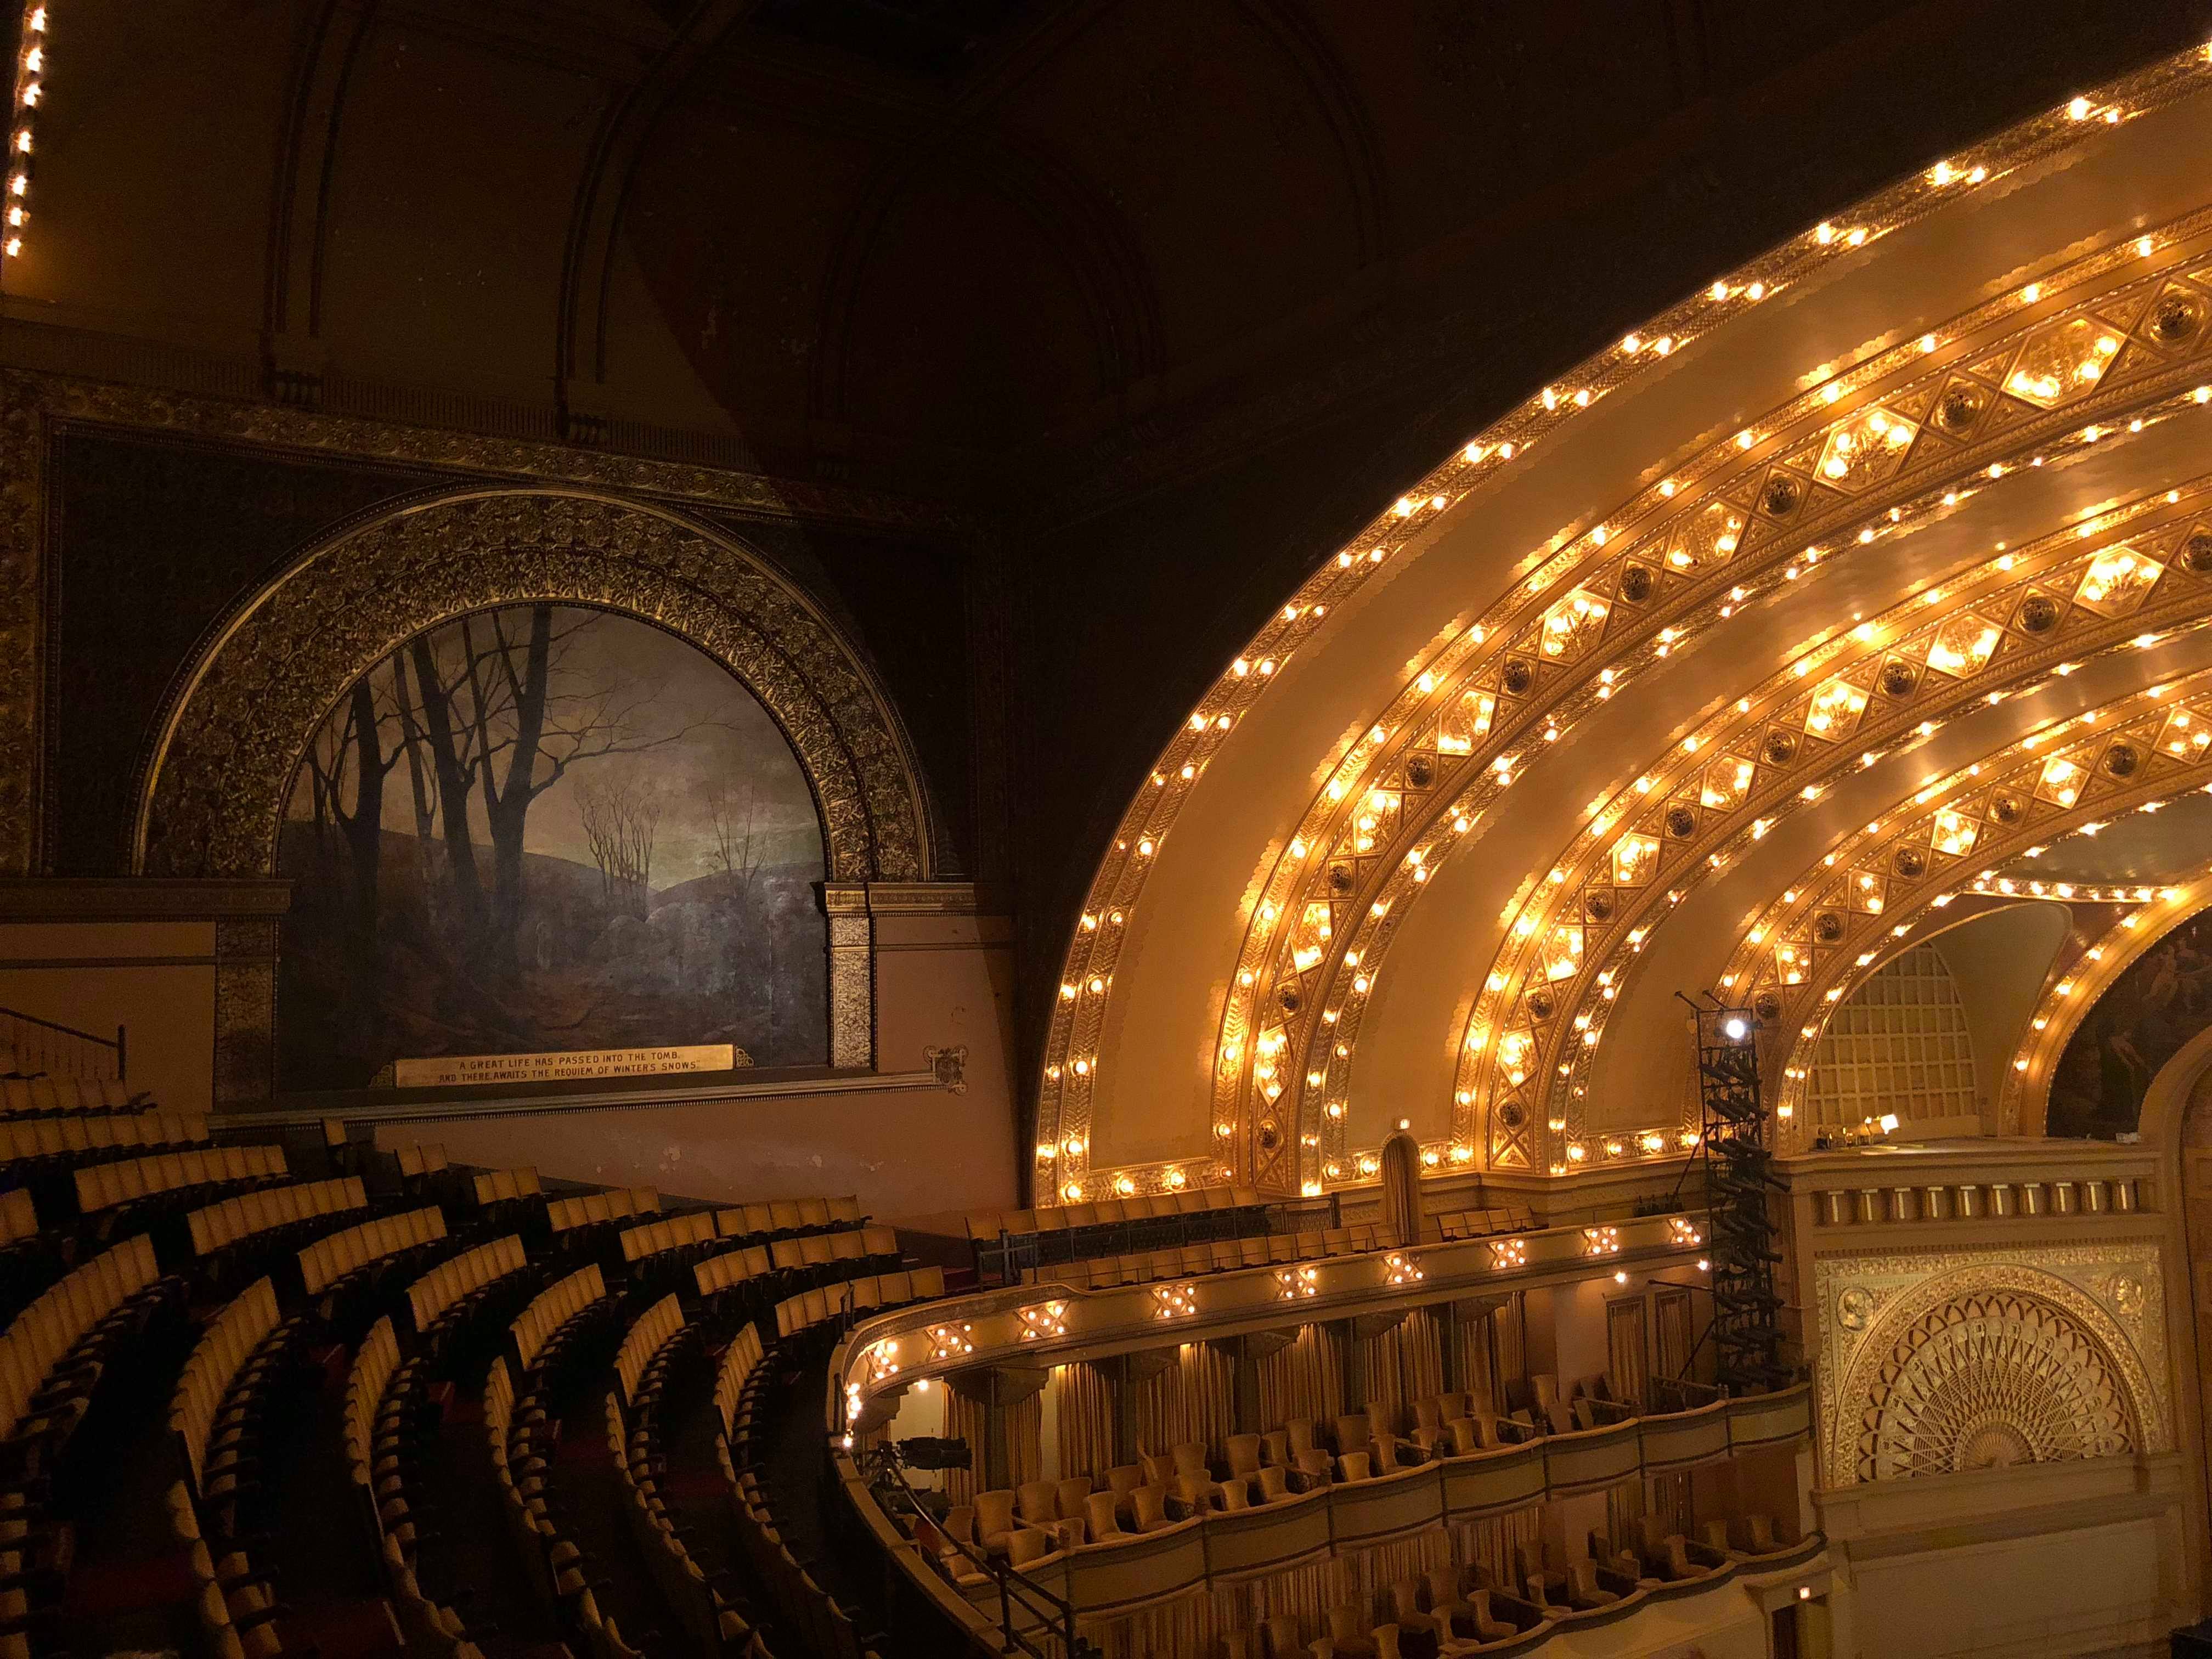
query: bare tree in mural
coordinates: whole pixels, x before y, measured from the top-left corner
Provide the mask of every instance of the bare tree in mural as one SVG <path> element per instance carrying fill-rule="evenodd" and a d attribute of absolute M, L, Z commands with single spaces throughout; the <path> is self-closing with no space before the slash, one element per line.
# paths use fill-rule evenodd
<path fill-rule="evenodd" d="M 786 744 L 735 680 L 701 680 L 642 624 L 577 607 L 522 604 L 455 619 L 409 641 L 348 689 L 302 757 L 288 812 L 281 866 L 298 883 L 286 935 L 285 1075 L 313 1086 L 359 1086 L 395 1055 L 503 1052 L 726 1037 L 744 1051 L 811 1058 L 826 1041 L 820 917 L 811 895 L 823 872 L 811 796 Z"/>
<path fill-rule="evenodd" d="M 641 920 L 650 913 L 652 857 L 665 805 L 658 791 L 619 783 L 583 785 L 580 793 L 581 823 L 602 879 L 602 889 L 611 905 L 620 903 Z"/>
<path fill-rule="evenodd" d="M 325 727 L 307 757 L 319 838 L 334 826 L 348 854 L 349 903 L 346 940 L 356 973 L 373 983 L 380 971 L 378 945 L 380 916 L 382 823 L 386 779 L 402 757 L 398 749 L 385 750 L 380 702 L 373 678 L 366 677 L 351 687 L 342 725 Z M 362 1025 L 364 1040 L 374 1040 L 378 1018 L 373 999 L 348 1012 Z"/>
<path fill-rule="evenodd" d="M 749 892 L 760 864 L 759 836 L 760 807 L 757 792 L 750 782 L 724 783 L 717 787 L 711 799 L 709 824 L 712 839 L 708 855 L 711 865 L 720 873 L 731 878 L 739 892 Z"/>

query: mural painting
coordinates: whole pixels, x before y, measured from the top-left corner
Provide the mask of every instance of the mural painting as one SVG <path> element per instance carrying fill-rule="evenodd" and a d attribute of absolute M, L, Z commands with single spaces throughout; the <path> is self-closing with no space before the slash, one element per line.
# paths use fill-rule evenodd
<path fill-rule="evenodd" d="M 641 621 L 582 608 L 533 603 L 476 613 L 416 637 L 351 687 L 325 720 L 293 779 L 278 863 L 295 885 L 279 955 L 279 1087 L 289 1091 L 370 1086 L 395 1059 L 731 1042 L 739 1065 L 824 1064 L 828 1052 L 826 927 L 814 890 L 825 873 L 820 820 L 805 777 L 776 723 L 737 679 L 692 646 Z"/>
<path fill-rule="evenodd" d="M 2212 1022 L 2212 911 L 2177 926 L 2124 972 L 2105 992 L 2069 1042 L 2054 1074 L 2047 1122 L 2051 1135 L 2109 1139 L 2136 1130 L 2150 1082 L 2189 1041 Z"/>

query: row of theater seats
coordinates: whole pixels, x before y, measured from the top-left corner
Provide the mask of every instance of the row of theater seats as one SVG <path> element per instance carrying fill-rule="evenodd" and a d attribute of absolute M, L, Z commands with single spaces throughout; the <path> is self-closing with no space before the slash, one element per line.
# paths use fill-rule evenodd
<path fill-rule="evenodd" d="M 975 1212 L 965 1221 L 979 1278 L 1015 1281 L 1028 1269 L 1053 1263 L 1137 1253 L 1268 1231 L 1270 1207 L 1258 1189 L 1223 1186 L 1030 1210 Z"/>
<path fill-rule="evenodd" d="M 1204 1443 L 1192 1441 L 1109 1469 L 1098 1482 L 1082 1475 L 978 1493 L 973 1505 L 954 1509 L 945 1523 L 949 1538 L 986 1551 L 1005 1549 L 1026 1563 L 1056 1550 L 1149 1533 L 1200 1513 L 1241 1510 L 1286 1501 L 1322 1486 L 1362 1481 L 1438 1456 L 1467 1455 L 1534 1437 L 1540 1431 L 1528 1422 L 1479 1411 L 1466 1391 L 1448 1391 L 1413 1402 L 1410 1427 L 1400 1408 L 1384 1404 L 1340 1416 L 1326 1427 L 1310 1419 L 1297 1419 L 1272 1431 L 1228 1436 L 1224 1460 L 1212 1463 Z M 957 1569 L 959 1552 L 947 1550 L 941 1558 L 949 1571 Z M 1038 1535 L 1026 1540 L 1013 1536 L 1024 1529 Z"/>
<path fill-rule="evenodd" d="M 784 1338 L 773 1346 L 763 1345 L 755 1327 L 747 1324 L 733 1337 L 718 1364 L 713 1399 L 719 1420 L 714 1443 L 737 1530 L 757 1575 L 767 1583 L 785 1618 L 806 1638 L 812 1651 L 830 1659 L 876 1659 L 876 1645 L 885 1638 L 862 1633 L 850 1610 L 823 1586 L 793 1551 L 773 1513 L 760 1471 L 770 1396 L 779 1385 L 779 1353 L 792 1343 Z"/>
<path fill-rule="evenodd" d="M 297 1638 L 288 1639 L 285 1621 L 289 1610 L 278 1599 L 265 1565 L 255 1565 L 247 1547 L 271 1520 L 264 1466 L 264 1439 L 313 1325 L 302 1316 L 285 1317 L 271 1281 L 264 1277 L 242 1291 L 207 1323 L 185 1365 L 170 1410 L 169 1426 L 181 1452 L 184 1476 L 168 1492 L 167 1511 L 173 1542 L 191 1560 L 203 1635 L 217 1655 L 268 1659 L 297 1650 Z"/>
<path fill-rule="evenodd" d="M 434 1206 L 389 1214 L 323 1237 L 299 1251 L 301 1292 L 313 1297 L 337 1292 L 354 1277 L 376 1270 L 402 1253 L 434 1247 L 449 1237 L 444 1211 Z"/>
<path fill-rule="evenodd" d="M 780 1340 L 796 1340 L 833 1328 L 839 1333 L 862 1316 L 939 1297 L 945 1293 L 944 1268 L 933 1265 L 913 1270 L 830 1283 L 787 1297 L 775 1304 L 775 1316 Z"/>
<path fill-rule="evenodd" d="M 1019 1267 L 1022 1283 L 1063 1283 L 1079 1289 L 1107 1289 L 1272 1265 L 1285 1265 L 1391 1249 L 1393 1241 L 1377 1223 L 1339 1228 L 1255 1235 L 1141 1253 Z M 1429 1219 L 1425 1224 L 1436 1242 L 1527 1230 L 1533 1223 L 1528 1210 L 1468 1211 Z"/>
<path fill-rule="evenodd" d="M 854 1195 L 726 1205 L 673 1218 L 695 1226 L 694 1218 L 712 1214 L 710 1236 L 729 1240 L 764 1242 L 860 1226 L 866 1220 Z M 651 1188 L 614 1188 L 548 1201 L 546 1219 L 551 1231 L 661 1214 L 659 1195 Z M 480 1207 L 543 1195 L 540 1176 L 534 1166 L 520 1166 L 473 1174 L 471 1181 L 474 1200 Z M 447 1167 L 441 1148 L 414 1148 L 420 1179 Z M 400 1170 L 404 1179 L 409 1164 L 404 1159 Z"/>
<path fill-rule="evenodd" d="M 175 1321 L 175 1352 L 191 1348 L 170 1406 L 178 1478 L 167 1492 L 168 1528 L 191 1565 L 200 1636 L 218 1659 L 272 1659 L 307 1651 L 258 1555 L 271 1515 L 260 1460 L 274 1421 L 290 1435 L 313 1421 L 277 1403 L 286 1382 L 316 1387 L 332 1340 L 355 1351 L 345 1380 L 345 1441 L 390 1602 L 408 1646 L 467 1659 L 478 1652 L 450 1570 L 425 1576 L 410 1472 L 434 1447 L 444 1346 L 490 1329 L 511 1352 L 482 1366 L 487 1429 L 511 1425 L 525 1480 L 504 1480 L 544 1573 L 547 1605 L 573 1613 L 562 1629 L 578 1659 L 627 1659 L 634 1653 L 609 1620 L 593 1618 L 574 1543 L 554 1534 L 523 1486 L 541 1482 L 551 1443 L 531 1437 L 536 1387 L 548 1367 L 605 1351 L 574 1340 L 639 1292 L 638 1265 L 719 1249 L 738 1263 L 756 1247 L 766 1260 L 742 1278 L 763 1301 L 865 1267 L 877 1291 L 899 1252 L 890 1231 L 869 1228 L 854 1198 L 775 1201 L 666 1218 L 650 1188 L 548 1197 L 533 1170 L 458 1171 L 438 1147 L 410 1147 L 393 1158 L 402 1207 L 353 1174 L 298 1182 L 281 1146 L 209 1146 L 205 1121 L 160 1112 L 120 1087 L 14 1078 L 0 1120 L 0 1296 L 17 1316 L 0 1334 L 0 1397 L 14 1431 L 0 1455 L 0 1550 L 33 1565 L 43 1549 L 56 1565 L 0 1597 L 0 1639 L 11 1633 L 9 1594 L 55 1606 L 67 1581 L 68 1525 L 47 1528 L 42 1499 L 104 1370 L 162 1317 Z M 675 1539 L 651 1485 L 661 1454 L 647 1450 L 664 1358 L 703 1341 L 671 1297 L 647 1310 L 651 1356 L 615 1367 L 616 1407 L 641 1543 Z M 767 1659 L 758 1631 L 717 1623 L 714 1659 Z M 548 1261 L 603 1255 L 548 1285 L 526 1238 L 549 1242 Z M 194 1322 L 190 1302 L 250 1273 L 259 1276 Z M 362 1162 L 340 1128 L 325 1133 L 329 1162 L 349 1171 Z M 501 1413 L 501 1385 L 525 1377 L 522 1409 Z M 681 1585 L 653 1562 L 666 1601 L 684 1614 Z M 9 1296 L 7 1265 L 24 1261 L 24 1294 Z M 57 1187 L 50 1216 L 28 1188 L 34 1180 Z M 632 1243 L 617 1237 L 639 1221 L 661 1229 Z M 896 1302 L 909 1298 L 914 1280 L 898 1274 Z M 515 1232 L 486 1237 L 510 1218 Z"/>
<path fill-rule="evenodd" d="M 0 1120 L 141 1111 L 153 1104 L 151 1095 L 134 1090 L 119 1079 L 96 1079 L 41 1075 L 0 1078 Z"/>
<path fill-rule="evenodd" d="M 208 1188 L 278 1183 L 289 1175 L 286 1153 L 283 1146 L 255 1144 L 130 1158 L 83 1166 L 73 1172 L 77 1212 L 85 1218 L 98 1217 L 108 1236 L 144 1226 L 160 1217 L 200 1204 Z"/>
<path fill-rule="evenodd" d="M 765 1637 L 743 1607 L 732 1601 L 694 1556 L 660 1492 L 668 1462 L 661 1440 L 662 1406 L 672 1368 L 704 1335 L 700 1327 L 686 1323 L 678 1297 L 671 1293 L 635 1321 L 618 1348 L 615 1369 L 617 1387 L 606 1395 L 605 1406 L 610 1454 L 623 1480 L 629 1529 L 665 1602 L 674 1610 L 695 1650 L 708 1659 L 774 1659 Z"/>

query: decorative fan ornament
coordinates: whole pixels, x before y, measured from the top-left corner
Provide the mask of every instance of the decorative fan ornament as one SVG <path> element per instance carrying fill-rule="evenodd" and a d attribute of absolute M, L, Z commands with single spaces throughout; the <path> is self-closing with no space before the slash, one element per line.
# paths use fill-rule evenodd
<path fill-rule="evenodd" d="M 1894 1480 L 2036 1462 L 2118 1455 L 2133 1449 L 2136 1436 L 2120 1384 L 2100 1346 L 2057 1309 L 2031 1297 L 2009 1292 L 1960 1297 L 1924 1314 L 1903 1334 L 1881 1368 L 1859 1437 L 1859 1479 Z"/>

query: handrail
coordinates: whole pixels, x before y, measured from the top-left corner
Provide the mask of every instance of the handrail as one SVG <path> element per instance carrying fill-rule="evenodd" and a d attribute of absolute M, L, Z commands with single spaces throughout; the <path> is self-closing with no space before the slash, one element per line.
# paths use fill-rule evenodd
<path fill-rule="evenodd" d="M 127 1033 L 120 1023 L 112 1039 L 13 1008 L 0 1007 L 0 1018 L 73 1038 L 100 1049 L 112 1050 L 115 1056 L 115 1081 L 125 1080 Z M 9 1047 L 15 1052 L 20 1065 L 21 1052 L 21 1044 L 11 1041 Z M 47 1056 L 49 1062 L 54 1057 L 50 1048 Z M 68 1075 L 79 1076 L 85 1074 L 73 1072 Z"/>
<path fill-rule="evenodd" d="M 878 1448 L 876 1465 L 884 1476 L 895 1482 L 911 1514 L 929 1520 L 939 1534 L 964 1559 L 995 1581 L 999 1591 L 1000 1637 L 1009 1644 L 1038 1659 L 1088 1659 L 1097 1650 L 1077 1632 L 1074 1605 L 1021 1577 L 1018 1590 L 1013 1583 L 1019 1576 L 1003 1556 L 980 1554 L 968 1544 L 938 1526 L 905 1478 L 905 1468 L 894 1447 L 887 1443 Z M 1056 1656 L 1032 1643 L 1013 1623 L 1013 1603 L 1018 1601 L 1044 1626 L 1058 1625 L 1063 1653 Z"/>

